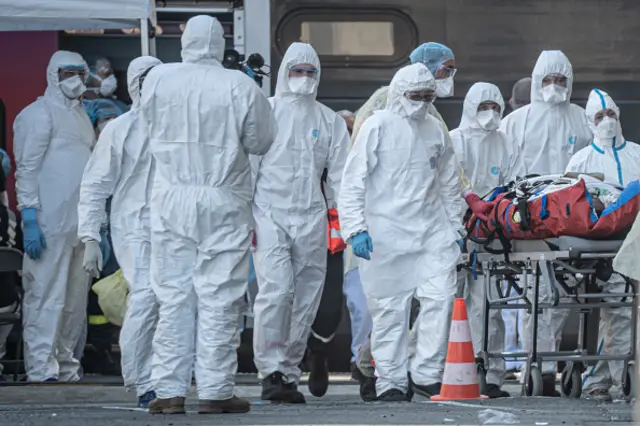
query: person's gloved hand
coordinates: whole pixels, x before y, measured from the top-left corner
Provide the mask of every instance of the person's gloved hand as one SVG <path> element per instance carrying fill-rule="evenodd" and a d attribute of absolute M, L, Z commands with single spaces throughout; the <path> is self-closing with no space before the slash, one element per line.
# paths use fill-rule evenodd
<path fill-rule="evenodd" d="M 110 258 L 111 253 L 111 249 L 106 233 L 107 235 L 106 230 L 102 230 L 100 234 L 101 240 L 99 244 L 102 253 L 103 265 L 106 265 Z"/>
<path fill-rule="evenodd" d="M 99 278 L 101 272 L 103 268 L 103 255 L 100 247 L 100 243 L 94 240 L 89 240 L 85 242 L 85 249 L 83 261 L 83 267 L 92 277 Z"/>
<path fill-rule="evenodd" d="M 464 196 L 465 201 L 469 207 L 476 216 L 484 221 L 488 221 L 489 220 L 486 214 L 494 207 L 494 203 L 484 201 L 474 193 L 470 192 Z"/>
<path fill-rule="evenodd" d="M 45 238 L 37 222 L 37 210 L 34 208 L 26 208 L 21 211 L 23 224 L 23 244 L 25 253 L 33 260 L 38 260 L 46 246 Z"/>
<path fill-rule="evenodd" d="M 370 253 L 373 252 L 373 248 L 372 241 L 367 231 L 365 231 L 358 234 L 352 238 L 352 249 L 354 254 L 359 257 L 370 261 Z"/>
<path fill-rule="evenodd" d="M 5 177 L 8 177 L 11 172 L 12 168 L 11 160 L 8 154 L 5 150 L 1 149 L 0 150 L 1 162 L 3 170 Z"/>

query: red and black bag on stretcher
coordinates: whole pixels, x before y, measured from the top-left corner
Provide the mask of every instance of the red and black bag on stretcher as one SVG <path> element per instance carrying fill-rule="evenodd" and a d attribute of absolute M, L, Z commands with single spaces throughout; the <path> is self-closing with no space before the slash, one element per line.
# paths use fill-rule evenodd
<path fill-rule="evenodd" d="M 618 198 L 598 214 L 598 208 L 583 179 L 560 178 L 556 175 L 547 180 L 543 177 L 533 179 L 534 183 L 524 180 L 507 187 L 496 188 L 484 201 L 494 201 L 493 209 L 487 213 L 488 221 L 484 221 L 468 211 L 464 220 L 468 240 L 484 245 L 490 253 L 488 246 L 497 238 L 505 249 L 510 248 L 509 240 L 536 240 L 564 236 L 571 236 L 592 239 L 616 239 L 624 236 L 632 226 L 640 207 L 640 182 L 634 181 L 622 190 Z"/>

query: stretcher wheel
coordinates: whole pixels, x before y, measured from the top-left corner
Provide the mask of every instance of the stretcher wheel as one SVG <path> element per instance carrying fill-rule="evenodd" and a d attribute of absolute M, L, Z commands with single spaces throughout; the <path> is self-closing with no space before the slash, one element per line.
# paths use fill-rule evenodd
<path fill-rule="evenodd" d="M 481 364 L 477 364 L 477 377 L 479 388 L 481 394 L 485 394 L 486 392 L 487 385 L 486 380 L 486 372 L 484 368 Z"/>
<path fill-rule="evenodd" d="M 560 386 L 561 394 L 566 397 L 576 398 L 580 398 L 582 391 L 582 376 L 580 370 L 574 366 L 567 365 L 562 372 L 561 377 L 561 381 Z"/>
<path fill-rule="evenodd" d="M 543 396 L 543 379 L 541 370 L 536 366 L 532 365 L 529 369 L 528 376 L 525 385 L 525 396 Z"/>
<path fill-rule="evenodd" d="M 627 367 L 625 376 L 622 384 L 622 388 L 624 395 L 628 400 L 637 396 L 637 376 L 635 370 L 635 365 L 630 363 Z"/>

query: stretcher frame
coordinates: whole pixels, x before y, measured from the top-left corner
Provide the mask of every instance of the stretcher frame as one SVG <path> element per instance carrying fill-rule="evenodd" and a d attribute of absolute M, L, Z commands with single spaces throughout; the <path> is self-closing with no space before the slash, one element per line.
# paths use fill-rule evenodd
<path fill-rule="evenodd" d="M 512 251 L 507 254 L 483 252 L 464 254 L 462 268 L 484 277 L 485 293 L 483 315 L 483 345 L 478 358 L 478 375 L 481 391 L 486 387 L 485 374 L 489 359 L 496 358 L 516 358 L 525 360 L 527 373 L 523 383 L 523 396 L 543 396 L 543 382 L 541 365 L 543 361 L 553 362 L 564 361 L 566 365 L 562 373 L 560 390 L 563 396 L 579 398 L 582 392 L 582 374 L 588 362 L 616 360 L 624 361 L 622 390 L 627 399 L 637 395 L 637 379 L 634 366 L 637 328 L 637 291 L 635 282 L 625 277 L 627 285 L 624 293 L 608 293 L 594 290 L 597 273 L 596 267 L 600 261 L 612 261 L 623 241 L 594 241 L 571 237 L 561 237 L 544 240 L 528 241 L 511 241 Z M 631 308 L 631 341 L 629 353 L 612 355 L 592 355 L 587 353 L 587 317 L 593 310 L 603 308 Z M 489 353 L 488 340 L 490 310 L 516 309 L 528 311 L 532 316 L 533 329 L 529 333 L 531 351 Z M 537 350 L 538 324 L 540 312 L 546 309 L 565 309 L 579 312 L 577 348 L 572 351 L 541 352 Z M 569 286 L 555 279 L 548 279 L 552 296 L 551 304 L 540 302 L 540 287 L 542 270 L 539 266 L 540 262 L 549 262 L 554 268 L 548 268 L 549 275 L 566 274 L 576 277 L 577 286 Z M 530 301 L 525 290 L 528 276 L 536 271 Z M 515 285 L 516 276 L 521 276 L 524 286 Z M 505 280 L 510 282 L 506 291 L 501 290 Z M 517 296 L 509 296 L 511 287 L 516 290 Z M 572 299 L 572 303 L 560 302 L 561 298 Z M 585 243 L 591 245 L 587 249 Z M 517 301 L 522 303 L 508 303 Z"/>

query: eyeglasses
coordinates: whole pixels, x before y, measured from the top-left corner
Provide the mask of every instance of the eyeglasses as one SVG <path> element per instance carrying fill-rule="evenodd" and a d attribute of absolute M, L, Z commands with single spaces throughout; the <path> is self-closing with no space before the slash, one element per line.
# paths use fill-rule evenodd
<path fill-rule="evenodd" d="M 404 96 L 411 101 L 422 102 L 430 103 L 434 101 L 435 97 L 435 92 L 431 91 L 409 91 L 404 93 Z"/>
<path fill-rule="evenodd" d="M 477 112 L 493 110 L 499 113 L 501 110 L 500 105 L 495 102 L 491 101 L 487 101 L 489 102 L 483 102 L 478 106 L 477 111 Z"/>

